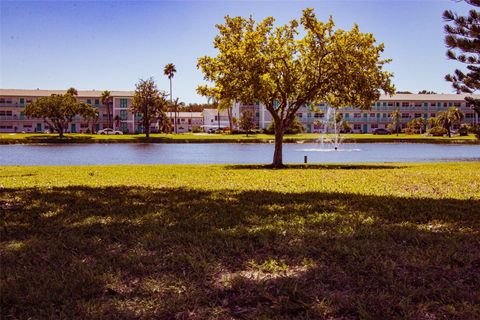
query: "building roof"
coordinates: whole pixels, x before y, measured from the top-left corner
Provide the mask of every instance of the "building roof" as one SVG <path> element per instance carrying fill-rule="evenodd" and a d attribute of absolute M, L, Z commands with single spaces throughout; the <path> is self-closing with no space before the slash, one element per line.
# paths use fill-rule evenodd
<path fill-rule="evenodd" d="M 30 97 L 39 97 L 48 96 L 52 94 L 63 94 L 68 90 L 54 90 L 32 89 L 0 89 L 0 96 Z M 103 90 L 78 90 L 78 97 L 83 98 L 100 98 Z M 134 95 L 134 91 L 110 91 L 111 97 L 130 97 Z"/>
<path fill-rule="evenodd" d="M 202 112 L 177 112 L 177 117 L 182 118 L 203 118 Z M 167 112 L 167 116 L 171 118 L 175 117 L 174 113 L 175 112 Z"/>
<path fill-rule="evenodd" d="M 381 95 L 379 101 L 464 101 L 465 97 L 470 96 L 480 99 L 480 94 L 467 95 L 469 94 L 441 94 L 396 94 L 391 96 L 385 95 Z"/>
<path fill-rule="evenodd" d="M 209 114 L 211 116 L 217 116 L 219 112 L 218 109 L 203 109 L 203 113 L 205 114 Z M 223 110 L 221 111 L 220 112 L 220 116 L 223 117 L 227 117 L 228 115 L 227 111 Z"/>

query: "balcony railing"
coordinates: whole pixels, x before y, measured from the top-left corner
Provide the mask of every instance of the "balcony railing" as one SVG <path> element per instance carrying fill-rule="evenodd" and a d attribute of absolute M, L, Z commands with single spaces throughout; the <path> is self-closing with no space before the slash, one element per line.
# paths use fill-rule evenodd
<path fill-rule="evenodd" d="M 23 108 L 27 105 L 26 104 L 14 103 L 0 103 L 0 107 L 8 107 L 19 108 Z"/>

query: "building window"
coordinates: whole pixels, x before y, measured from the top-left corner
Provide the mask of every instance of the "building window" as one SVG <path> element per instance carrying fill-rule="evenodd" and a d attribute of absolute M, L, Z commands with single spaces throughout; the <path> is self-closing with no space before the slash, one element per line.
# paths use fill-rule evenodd
<path fill-rule="evenodd" d="M 25 103 L 25 99 L 24 98 L 20 98 L 20 104 L 24 105 L 23 104 Z"/>
<path fill-rule="evenodd" d="M 120 98 L 120 108 L 127 108 L 127 99 L 125 98 Z"/>
<path fill-rule="evenodd" d="M 95 105 L 99 105 L 99 99 L 95 99 Z"/>
<path fill-rule="evenodd" d="M 386 118 L 387 116 L 386 112 L 385 114 L 384 112 L 382 115 L 383 118 Z"/>
<path fill-rule="evenodd" d="M 430 116 L 431 117 L 435 117 L 437 115 L 435 113 L 431 113 Z"/>
<path fill-rule="evenodd" d="M 402 102 L 401 106 L 404 107 L 409 107 L 410 103 L 409 105 L 409 102 Z"/>
<path fill-rule="evenodd" d="M 91 99 L 87 99 L 87 103 L 86 101 L 87 104 L 91 104 Z"/>
<path fill-rule="evenodd" d="M 373 118 L 375 117 L 375 113 L 370 113 L 370 117 Z"/>
<path fill-rule="evenodd" d="M 410 118 L 410 115 L 407 113 L 402 113 L 402 118 Z"/>
<path fill-rule="evenodd" d="M 121 120 L 127 120 L 127 110 L 120 110 L 120 116 Z"/>
<path fill-rule="evenodd" d="M 371 129 L 375 129 L 378 128 L 378 124 L 371 124 Z"/>
<path fill-rule="evenodd" d="M 298 113 L 295 115 L 299 118 L 302 118 L 302 113 Z"/>
<path fill-rule="evenodd" d="M 397 106 L 395 107 L 397 107 L 401 106 L 400 105 L 399 101 L 398 103 L 397 101 L 395 105 Z"/>
<path fill-rule="evenodd" d="M 416 118 L 421 118 L 421 114 L 419 113 L 415 113 L 414 116 Z"/>
<path fill-rule="evenodd" d="M 345 119 L 346 117 L 348 119 L 350 116 L 349 112 L 348 114 L 347 112 L 345 115 Z"/>
<path fill-rule="evenodd" d="M 430 105 L 431 107 L 435 107 L 437 105 L 433 102 L 431 102 Z"/>
<path fill-rule="evenodd" d="M 361 114 L 359 113 L 354 113 L 354 118 L 361 118 Z"/>
<path fill-rule="evenodd" d="M 354 124 L 354 130 L 360 130 L 361 129 L 361 125 L 359 124 Z"/>
<path fill-rule="evenodd" d="M 322 114 L 317 112 L 317 113 L 314 114 L 314 118 L 319 118 L 323 115 Z"/>
<path fill-rule="evenodd" d="M 472 113 L 466 113 L 465 116 L 466 119 L 473 119 L 474 118 L 474 114 Z"/>

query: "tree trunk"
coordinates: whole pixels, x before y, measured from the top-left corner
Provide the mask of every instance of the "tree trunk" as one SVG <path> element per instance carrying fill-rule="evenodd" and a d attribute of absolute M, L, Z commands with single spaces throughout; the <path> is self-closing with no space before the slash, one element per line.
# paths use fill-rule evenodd
<path fill-rule="evenodd" d="M 451 138 L 451 133 L 450 126 L 447 127 L 448 137 Z"/>
<path fill-rule="evenodd" d="M 64 133 L 64 131 L 63 127 L 59 127 L 59 134 L 60 138 L 63 138 L 64 136 L 63 131 Z"/>
<path fill-rule="evenodd" d="M 108 119 L 107 120 L 107 124 L 108 128 L 112 128 L 111 122 L 110 118 L 111 120 L 111 114 L 110 103 L 107 103 L 107 115 Z"/>
<path fill-rule="evenodd" d="M 283 142 L 284 130 L 283 125 L 283 121 L 279 121 L 275 122 L 275 147 L 272 165 L 272 167 L 276 168 L 280 168 L 284 167 L 283 162 L 282 152 Z"/>
<path fill-rule="evenodd" d="M 229 120 L 230 131 L 233 131 L 234 127 L 233 129 L 232 113 L 232 108 L 227 108 L 227 112 Z"/>

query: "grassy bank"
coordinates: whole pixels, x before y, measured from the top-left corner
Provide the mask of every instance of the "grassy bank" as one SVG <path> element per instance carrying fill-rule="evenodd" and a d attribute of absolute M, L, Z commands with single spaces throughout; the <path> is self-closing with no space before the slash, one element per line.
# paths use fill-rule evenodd
<path fill-rule="evenodd" d="M 78 134 L 68 134 L 61 140 L 57 134 L 0 134 L 0 144 L 45 143 L 137 143 L 148 142 L 144 135 L 100 135 Z M 252 134 L 248 136 L 237 134 L 195 134 L 190 133 L 186 134 L 152 134 L 149 142 L 158 143 L 272 143 L 274 140 L 274 135 L 262 134 Z M 341 136 L 344 142 L 360 143 L 365 142 L 400 142 L 423 143 L 453 143 L 480 144 L 480 140 L 476 139 L 472 134 L 464 137 L 456 136 L 451 138 L 445 137 L 435 137 L 420 135 L 412 135 L 400 134 L 399 136 L 393 135 L 351 134 L 344 134 Z M 306 142 L 317 142 L 320 136 L 319 134 L 307 134 L 285 135 L 284 141 L 287 143 Z"/>
<path fill-rule="evenodd" d="M 480 314 L 480 163 L 339 165 L 324 165 L 273 170 L 260 166 L 209 166 L 205 165 L 49 167 L 0 167 L 1 243 L 1 314 L 2 318 L 193 319 L 217 318 L 226 319 L 288 318 L 299 317 L 339 319 L 479 319 Z"/>

